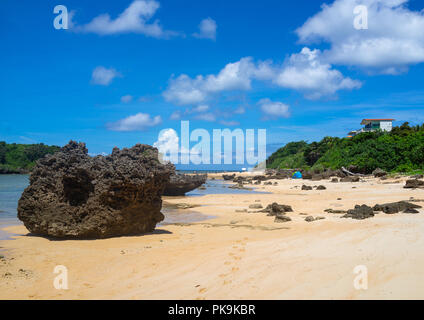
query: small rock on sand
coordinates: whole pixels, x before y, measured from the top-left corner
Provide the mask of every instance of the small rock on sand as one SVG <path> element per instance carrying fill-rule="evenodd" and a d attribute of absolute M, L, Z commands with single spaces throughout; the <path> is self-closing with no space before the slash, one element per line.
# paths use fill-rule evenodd
<path fill-rule="evenodd" d="M 350 218 L 360 220 L 366 219 L 374 216 L 373 208 L 370 207 L 366 205 L 356 205 L 354 209 L 349 210 L 346 212 L 348 213 L 341 217 L 342 218 Z"/>
<path fill-rule="evenodd" d="M 314 189 L 310 186 L 302 185 L 301 191 L 302 190 L 311 190 Z"/>
<path fill-rule="evenodd" d="M 407 180 L 405 185 L 404 188 L 413 188 L 411 189 L 420 188 L 424 188 L 424 181 L 416 179 L 411 179 Z"/>
<path fill-rule="evenodd" d="M 401 201 L 397 202 L 382 204 L 376 204 L 373 209 L 375 211 L 381 211 L 387 214 L 393 214 L 409 209 L 416 209 L 421 208 L 421 206 L 405 201 Z"/>
<path fill-rule="evenodd" d="M 250 206 L 249 204 L 249 209 L 261 209 L 264 207 L 260 204 L 251 204 Z"/>
<path fill-rule="evenodd" d="M 281 214 L 279 214 L 275 216 L 275 218 L 274 222 L 278 223 L 282 223 L 291 221 L 293 220 L 289 217 Z"/>

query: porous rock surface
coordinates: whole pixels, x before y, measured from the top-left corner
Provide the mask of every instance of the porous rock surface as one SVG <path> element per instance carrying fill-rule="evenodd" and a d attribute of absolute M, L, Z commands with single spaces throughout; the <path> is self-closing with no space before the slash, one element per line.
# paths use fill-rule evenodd
<path fill-rule="evenodd" d="M 207 178 L 207 174 L 198 175 L 176 174 L 172 174 L 169 181 L 166 186 L 164 192 L 164 196 L 182 196 L 186 193 L 198 188 L 206 182 Z"/>
<path fill-rule="evenodd" d="M 122 149 L 114 148 L 112 154 L 108 156 L 89 156 L 85 144 L 71 141 L 54 155 L 49 155 L 38 161 L 30 177 L 30 184 L 23 193 L 18 205 L 18 217 L 24 224 L 29 231 L 35 234 L 60 238 L 99 238 L 146 233 L 153 231 L 157 223 L 163 220 L 164 216 L 161 212 L 162 203 L 161 196 L 171 174 L 175 169 L 173 165 L 169 164 L 164 165 L 159 162 L 157 149 L 147 145 L 138 144 L 129 149 Z"/>

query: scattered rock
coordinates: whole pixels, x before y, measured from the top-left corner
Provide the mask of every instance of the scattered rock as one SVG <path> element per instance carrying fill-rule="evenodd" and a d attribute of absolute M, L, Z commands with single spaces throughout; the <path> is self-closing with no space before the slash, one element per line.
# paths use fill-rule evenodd
<path fill-rule="evenodd" d="M 282 223 L 291 221 L 293 220 L 289 217 L 285 215 L 279 214 L 275 216 L 275 218 L 274 222 L 278 223 Z"/>
<path fill-rule="evenodd" d="M 264 207 L 260 204 L 251 204 L 250 206 L 249 204 L 249 209 L 261 209 Z"/>
<path fill-rule="evenodd" d="M 275 215 L 287 212 L 293 212 L 293 210 L 291 206 L 287 205 L 281 205 L 275 202 L 266 207 L 265 209 L 261 210 L 261 212 L 268 213 L 269 216 L 275 216 Z"/>
<path fill-rule="evenodd" d="M 374 215 L 373 208 L 370 207 L 366 205 L 356 205 L 354 209 L 351 209 L 347 211 L 347 214 L 343 215 L 342 218 L 349 218 L 361 220 L 373 217 Z"/>
<path fill-rule="evenodd" d="M 387 172 L 379 168 L 378 168 L 376 169 L 371 173 L 375 176 L 373 177 L 382 177 L 387 175 Z"/>
<path fill-rule="evenodd" d="M 233 189 L 247 190 L 251 190 L 251 189 L 246 187 L 241 183 L 240 183 L 227 187 Z"/>
<path fill-rule="evenodd" d="M 272 185 L 277 186 L 279 185 L 278 182 L 273 182 L 275 183 Z"/>
<path fill-rule="evenodd" d="M 40 159 L 34 168 L 30 177 L 30 184 L 23 193 L 18 205 L 18 217 L 29 231 L 35 234 L 60 238 L 101 238 L 144 233 L 153 231 L 157 223 L 163 220 L 165 216 L 160 212 L 162 205 L 161 196 L 175 168 L 172 164 L 163 165 L 159 162 L 157 149 L 147 145 L 137 145 L 129 149 L 122 149 L 114 148 L 111 155 L 91 157 L 84 143 L 79 143 L 72 141 L 58 152 Z"/>
<path fill-rule="evenodd" d="M 273 183 L 269 181 L 270 182 L 264 182 L 264 185 L 272 185 Z"/>
<path fill-rule="evenodd" d="M 404 188 L 424 188 L 424 181 L 422 180 L 414 179 L 411 179 L 407 180 L 405 185 Z"/>
<path fill-rule="evenodd" d="M 360 177 L 358 176 L 347 176 L 342 178 L 341 177 L 340 182 L 358 182 L 360 181 Z"/>
<path fill-rule="evenodd" d="M 398 201 L 400 202 L 388 203 L 384 204 L 380 205 L 381 204 L 376 204 L 373 209 L 375 211 L 381 211 L 387 214 L 393 214 L 409 209 L 413 209 L 422 208 L 421 206 L 411 203 L 404 201 Z"/>
<path fill-rule="evenodd" d="M 230 181 L 234 179 L 236 175 L 237 174 L 226 175 L 228 174 L 223 174 L 222 176 L 225 181 Z"/>
<path fill-rule="evenodd" d="M 331 181 L 333 183 L 338 183 L 339 181 L 339 179 L 337 178 L 332 178 Z"/>
<path fill-rule="evenodd" d="M 326 187 L 322 185 L 320 185 L 315 189 L 318 190 L 326 190 Z"/>
<path fill-rule="evenodd" d="M 314 189 L 310 186 L 302 185 L 301 191 L 302 190 L 311 190 Z"/>
<path fill-rule="evenodd" d="M 307 172 L 303 172 L 302 175 L 302 179 L 304 179 L 311 180 L 312 178 L 312 173 Z"/>
<path fill-rule="evenodd" d="M 335 214 L 344 214 L 348 212 L 344 210 L 337 210 L 329 208 L 330 209 L 325 209 L 324 212 Z"/>
<path fill-rule="evenodd" d="M 323 176 L 320 174 L 316 174 L 312 176 L 311 180 L 314 181 L 319 181 L 323 179 Z"/>
<path fill-rule="evenodd" d="M 313 216 L 309 216 L 304 219 L 306 222 L 311 222 L 315 221 L 315 218 Z"/>
<path fill-rule="evenodd" d="M 163 195 L 168 196 L 182 196 L 186 193 L 198 188 L 202 190 L 207 189 L 204 187 L 200 187 L 207 181 L 207 174 L 202 175 L 198 175 L 176 174 L 172 174 L 169 181 L 166 186 Z"/>
<path fill-rule="evenodd" d="M 238 209 L 240 210 L 235 210 L 236 213 L 247 213 L 248 212 L 247 209 Z"/>
<path fill-rule="evenodd" d="M 412 179 L 423 179 L 423 175 L 421 174 L 417 174 L 410 177 Z"/>

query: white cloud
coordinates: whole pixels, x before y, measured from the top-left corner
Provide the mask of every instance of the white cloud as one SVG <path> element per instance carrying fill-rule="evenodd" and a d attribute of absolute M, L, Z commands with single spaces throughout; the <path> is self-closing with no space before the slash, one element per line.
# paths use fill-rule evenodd
<path fill-rule="evenodd" d="M 220 124 L 227 126 L 236 126 L 240 125 L 240 123 L 236 121 L 230 121 L 222 120 L 221 119 Z"/>
<path fill-rule="evenodd" d="M 216 40 L 216 34 L 217 26 L 216 21 L 210 18 L 209 18 L 202 20 L 199 26 L 199 33 L 196 33 L 192 35 L 196 37 L 198 38 Z"/>
<path fill-rule="evenodd" d="M 150 127 L 156 126 L 163 122 L 160 116 L 156 116 L 153 118 L 148 114 L 142 113 L 138 113 L 138 114 L 131 116 L 112 123 L 107 123 L 107 128 L 112 131 L 142 131 L 146 130 Z"/>
<path fill-rule="evenodd" d="M 167 89 L 163 94 L 166 100 L 181 105 L 196 104 L 204 102 L 214 94 L 221 92 L 235 90 L 250 90 L 251 86 L 251 82 L 253 78 L 263 77 L 266 72 L 261 64 L 258 66 L 255 65 L 250 57 L 245 57 L 236 62 L 227 64 L 218 74 L 202 75 L 198 75 L 194 79 L 185 74 L 183 74 L 176 78 L 171 78 Z"/>
<path fill-rule="evenodd" d="M 124 103 L 128 103 L 132 101 L 133 100 L 133 96 L 129 95 L 125 95 L 121 97 L 121 102 Z"/>
<path fill-rule="evenodd" d="M 283 103 L 279 102 L 274 102 L 269 99 L 265 98 L 267 99 L 261 99 L 258 103 L 260 106 L 262 111 L 266 116 L 267 119 L 271 117 L 274 118 L 279 117 L 288 118 L 290 115 L 289 106 Z"/>
<path fill-rule="evenodd" d="M 195 119 L 200 120 L 211 122 L 217 121 L 216 120 L 216 116 L 212 113 L 202 113 L 204 114 L 200 114 L 196 116 L 195 115 Z"/>
<path fill-rule="evenodd" d="M 153 145 L 153 147 L 157 148 L 159 152 L 163 155 L 163 159 L 167 161 L 172 160 L 178 161 L 178 159 L 173 159 L 172 155 L 178 156 L 178 154 L 199 154 L 199 151 L 194 148 L 190 150 L 180 146 L 179 140 L 180 140 L 178 135 L 176 131 L 171 128 L 163 129 L 159 134 L 158 139 Z"/>
<path fill-rule="evenodd" d="M 232 112 L 235 114 L 244 114 L 246 111 L 244 107 L 241 106 L 239 107 Z"/>
<path fill-rule="evenodd" d="M 282 87 L 298 90 L 304 92 L 307 98 L 316 99 L 321 97 L 334 95 L 337 91 L 345 89 L 349 90 L 356 89 L 361 87 L 361 82 L 343 76 L 339 70 L 332 69 L 331 65 L 322 62 L 320 57 L 321 53 L 318 49 L 312 50 L 305 47 L 297 54 L 292 54 L 273 80 L 278 85 Z"/>
<path fill-rule="evenodd" d="M 158 139 L 152 146 L 157 148 L 159 152 L 165 154 L 169 151 L 179 152 L 179 138 L 177 132 L 173 129 L 165 129 L 160 132 Z"/>
<path fill-rule="evenodd" d="M 168 36 L 174 33 L 169 31 L 164 31 L 157 20 L 151 23 L 147 23 L 156 13 L 160 6 L 159 2 L 152 0 L 136 0 L 131 3 L 116 19 L 112 19 L 109 14 L 105 13 L 95 17 L 92 21 L 85 25 L 77 26 L 73 28 L 76 31 L 100 34 L 101 35 L 106 35 L 124 33 L 134 33 L 145 34 L 143 35 L 159 38 Z"/>
<path fill-rule="evenodd" d="M 182 116 L 181 112 L 178 110 L 176 111 L 174 111 L 170 116 L 170 120 L 180 120 Z"/>
<path fill-rule="evenodd" d="M 335 94 L 339 90 L 360 88 L 362 83 L 343 76 L 340 71 L 333 69 L 330 64 L 321 61 L 321 52 L 318 50 L 311 50 L 305 47 L 300 53 L 292 55 L 282 66 L 273 64 L 272 61 L 259 62 L 255 63 L 251 57 L 245 57 L 236 62 L 228 64 L 221 70 L 216 75 L 212 74 L 204 76 L 198 74 L 194 79 L 187 75 L 183 74 L 176 78 L 172 77 L 169 82 L 168 87 L 163 94 L 164 98 L 168 101 L 181 105 L 186 105 L 203 103 L 217 94 L 227 91 L 247 91 L 251 89 L 253 80 L 269 82 L 285 88 L 298 90 L 304 92 L 307 98 L 315 99 L 323 96 Z"/>
<path fill-rule="evenodd" d="M 205 112 L 209 110 L 209 106 L 207 105 L 200 105 L 192 109 L 192 112 L 199 113 Z"/>
<path fill-rule="evenodd" d="M 98 66 L 93 70 L 92 75 L 91 83 L 93 84 L 100 85 L 108 86 L 113 80 L 113 79 L 117 77 L 121 77 L 122 75 L 114 69 L 112 68 L 108 69 L 102 66 Z"/>
<path fill-rule="evenodd" d="M 393 74 L 405 71 L 413 64 L 424 62 L 424 11 L 412 11 L 407 8 L 408 0 L 336 0 L 330 5 L 323 5 L 321 11 L 307 20 L 303 26 L 296 30 L 301 43 L 324 42 L 330 43 L 331 48 L 323 53 L 326 60 L 330 63 L 360 67 L 370 72 L 389 73 Z M 352 10 L 358 5 L 365 5 L 368 10 L 368 29 L 358 30 L 353 27 L 353 21 L 355 17 Z"/>

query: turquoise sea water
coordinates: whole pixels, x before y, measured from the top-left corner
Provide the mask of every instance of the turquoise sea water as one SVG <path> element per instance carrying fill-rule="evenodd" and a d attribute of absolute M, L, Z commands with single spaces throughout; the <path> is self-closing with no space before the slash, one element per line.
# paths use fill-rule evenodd
<path fill-rule="evenodd" d="M 8 234 L 1 230 L 3 228 L 9 225 L 16 225 L 21 223 L 17 218 L 17 205 L 22 193 L 29 183 L 29 175 L 0 175 L 0 240 L 7 238 Z"/>

